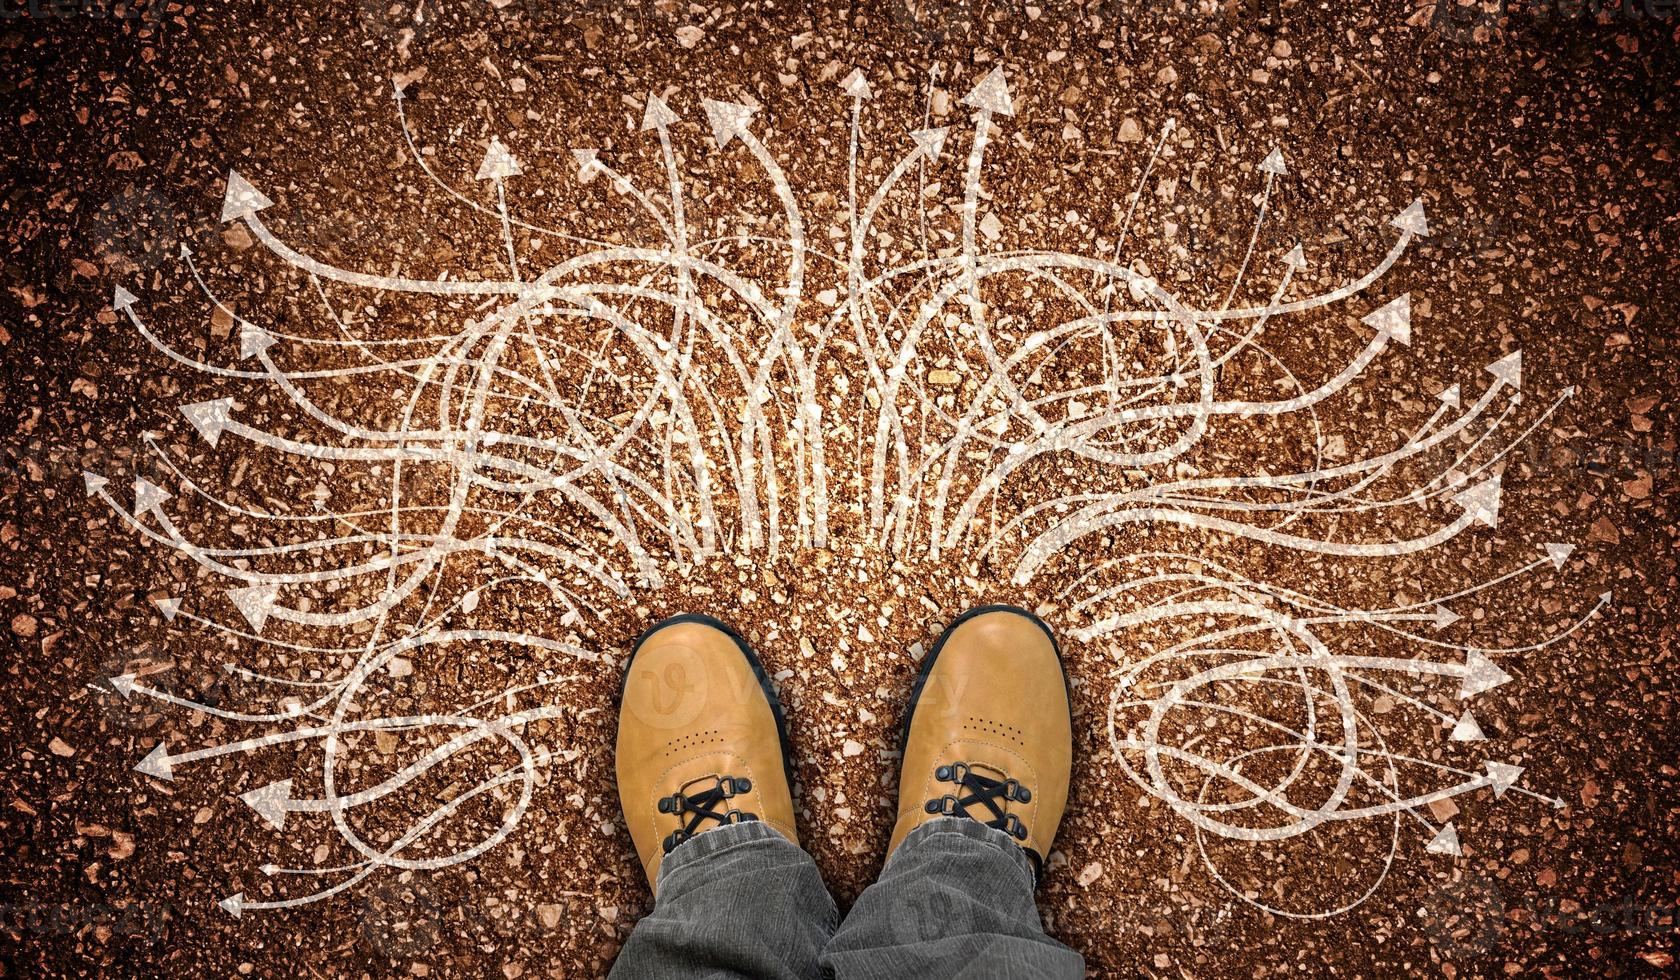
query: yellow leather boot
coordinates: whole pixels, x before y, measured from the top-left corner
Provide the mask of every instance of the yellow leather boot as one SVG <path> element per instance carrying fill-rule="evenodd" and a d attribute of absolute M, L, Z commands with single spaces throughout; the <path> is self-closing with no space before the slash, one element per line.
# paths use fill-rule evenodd
<path fill-rule="evenodd" d="M 743 821 L 761 820 L 797 844 L 791 789 L 790 759 L 780 705 L 762 666 L 747 644 L 725 624 L 704 615 L 686 614 L 658 622 L 639 638 L 626 669 L 622 690 L 616 753 L 617 784 L 626 823 L 651 887 L 657 892 L 658 871 L 665 854 L 696 834 Z"/>
<path fill-rule="evenodd" d="M 944 816 L 968 817 L 1004 832 L 1020 844 L 1040 874 L 1065 809 L 1071 772 L 1071 708 L 1058 647 L 1048 627 L 1027 610 L 998 605 L 978 607 L 962 615 L 943 633 L 925 659 L 915 685 L 905 723 L 898 815 L 888 854 L 916 827 Z"/>

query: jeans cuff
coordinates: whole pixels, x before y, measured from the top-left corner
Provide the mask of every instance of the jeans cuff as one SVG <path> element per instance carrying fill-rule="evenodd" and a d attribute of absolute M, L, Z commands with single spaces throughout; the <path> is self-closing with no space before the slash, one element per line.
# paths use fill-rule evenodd
<path fill-rule="evenodd" d="M 779 832 L 763 821 L 753 820 L 715 828 L 696 835 L 676 847 L 663 858 L 658 875 L 659 888 L 663 891 L 667 878 L 684 868 L 702 861 L 725 850 L 766 840 L 777 840 L 791 847 L 796 847 Z"/>
<path fill-rule="evenodd" d="M 1001 831 L 969 818 L 952 816 L 936 818 L 911 831 L 886 861 L 887 868 L 903 854 L 914 849 L 920 844 L 935 837 L 954 835 L 966 837 L 977 842 L 975 846 L 988 846 L 1003 853 L 1022 873 L 1030 891 L 1036 889 L 1037 881 L 1031 861 L 1022 848 L 1013 838 Z"/>

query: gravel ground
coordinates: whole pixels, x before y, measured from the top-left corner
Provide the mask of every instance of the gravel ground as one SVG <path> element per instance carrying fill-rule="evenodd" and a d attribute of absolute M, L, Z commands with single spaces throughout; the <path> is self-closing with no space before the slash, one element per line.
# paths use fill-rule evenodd
<path fill-rule="evenodd" d="M 0 620 L 7 624 L 0 958 L 6 976 L 600 976 L 651 900 L 616 812 L 610 750 L 619 665 L 648 621 L 696 605 L 738 623 L 777 676 L 794 735 L 802 836 L 844 907 L 873 879 L 891 828 L 897 724 L 920 652 L 954 615 L 982 600 L 1033 605 L 1068 635 L 1100 614 L 1077 600 L 1122 575 L 1112 560 L 1151 550 L 1199 556 L 1250 578 L 1367 610 L 1449 595 L 1532 561 L 1547 541 L 1576 545 L 1559 564 L 1453 602 L 1452 643 L 1537 648 L 1498 659 L 1513 679 L 1473 701 L 1486 740 L 1467 756 L 1429 715 L 1458 710 L 1449 685 L 1361 694 L 1387 753 L 1479 770 L 1482 757 L 1525 767 L 1521 793 L 1479 789 L 1270 844 L 1205 835 L 1127 778 L 1108 735 L 1116 671 L 1183 637 L 1166 626 L 1067 645 L 1078 755 L 1073 800 L 1038 900 L 1050 933 L 1084 953 L 1094 976 L 1666 973 L 1677 926 L 1674 545 L 1680 13 L 1568 15 L 1579 4 L 1534 3 L 1505 17 L 1429 3 L 1105 2 L 1074 8 L 948 3 L 834 6 L 450 0 L 412 3 L 2 3 L 4 467 Z M 865 359 L 841 344 L 818 372 L 834 504 L 827 541 L 790 539 L 773 557 L 726 524 L 719 554 L 699 564 L 661 553 L 627 596 L 579 584 L 575 608 L 526 583 L 491 590 L 495 556 L 471 556 L 438 575 L 449 628 L 544 633 L 601 658 L 578 663 L 497 641 L 391 663 L 357 709 L 392 715 L 450 711 L 488 698 L 502 709 L 563 708 L 519 729 L 537 751 L 530 806 L 499 846 L 435 871 L 387 869 L 319 902 L 230 916 L 217 903 L 299 897 L 346 877 L 264 875 L 263 863 L 320 869 L 358 859 L 323 814 L 294 813 L 279 832 L 238 798 L 282 778 L 319 794 L 321 758 L 294 742 L 192 763 L 165 781 L 133 770 L 160 743 L 176 753 L 270 731 L 110 686 L 121 675 L 200 706 L 252 711 L 252 686 L 222 664 L 300 680 L 350 668 L 294 648 L 271 649 L 192 618 L 239 623 L 215 576 L 137 533 L 84 487 L 84 469 L 107 475 L 125 506 L 136 473 L 176 495 L 161 507 L 207 549 L 284 543 L 198 500 L 184 472 L 246 507 L 292 514 L 377 508 L 391 474 L 357 462 L 323 469 L 224 435 L 207 446 L 178 406 L 231 395 L 262 430 L 305 440 L 313 425 L 263 382 L 208 377 L 166 359 L 110 301 L 123 285 L 155 332 L 199 359 L 238 366 L 239 320 L 207 304 L 177 251 L 184 242 L 230 310 L 282 333 L 317 329 L 310 283 L 220 216 L 230 166 L 277 203 L 261 216 L 291 246 L 333 266 L 400 275 L 499 278 L 507 261 L 487 184 L 471 180 L 494 135 L 520 160 L 508 207 L 530 223 L 616 244 L 646 241 L 658 224 L 600 177 L 583 183 L 572 148 L 589 147 L 652 196 L 665 192 L 659 144 L 640 129 L 650 91 L 666 99 L 695 235 L 724 237 L 718 260 L 771 293 L 785 278 L 786 252 L 747 239 L 787 235 L 772 184 L 742 147 L 717 149 L 701 97 L 756 105 L 752 127 L 801 199 L 814 248 L 844 250 L 853 68 L 872 86 L 861 118 L 860 187 L 873 189 L 906 150 L 905 131 L 950 125 L 943 157 L 880 213 L 869 247 L 895 265 L 954 244 L 973 121 L 961 98 L 997 65 L 1006 69 L 1014 115 L 994 125 L 978 222 L 988 247 L 1110 255 L 1163 125 L 1176 120 L 1133 213 L 1127 259 L 1192 305 L 1217 308 L 1248 244 L 1268 151 L 1285 154 L 1242 303 L 1265 303 L 1280 254 L 1298 240 L 1310 258 L 1291 295 L 1317 294 L 1371 270 L 1395 239 L 1388 220 L 1421 198 L 1431 228 L 1356 305 L 1265 337 L 1275 361 L 1231 362 L 1232 384 L 1281 368 L 1319 385 L 1364 347 L 1376 304 L 1410 293 L 1413 334 L 1307 419 L 1247 419 L 1213 428 L 1173 475 L 1285 473 L 1374 452 L 1425 422 L 1443 388 L 1461 382 L 1466 405 L 1488 386 L 1484 366 L 1523 350 L 1523 397 L 1501 432 L 1534 431 L 1505 461 L 1499 521 L 1419 554 L 1342 560 L 1179 527 L 1081 537 L 1024 586 L 1011 585 L 1015 553 L 892 541 L 867 519 Z M 350 821 L 382 849 L 442 801 L 461 801 L 428 853 L 458 853 L 489 837 L 519 793 L 462 794 L 517 759 L 479 745 Z M 332 287 L 339 314 L 364 335 L 401 341 L 481 313 L 381 291 Z M 1028 466 L 983 506 L 1006 517 L 1086 486 L 1146 486 L 1161 474 L 1046 458 Z M 344 738 L 352 788 L 382 779 L 444 736 L 385 729 Z M 655 379 L 631 369 L 594 388 L 586 357 L 553 369 L 596 417 L 633 411 Z M 928 399 L 972 397 L 976 350 L 960 331 L 925 344 Z M 988 287 L 1000 323 L 1078 316 L 1020 276 Z M 338 416 L 387 425 L 394 406 L 353 376 L 311 391 Z M 592 516 L 556 497 L 533 509 L 562 540 L 616 546 Z M 1396 658 L 1418 653 L 1395 634 L 1343 622 L 1325 628 L 1337 649 Z M 1438 511 L 1369 528 L 1318 518 L 1317 536 L 1413 538 L 1436 527 Z M 509 238 L 529 270 L 574 254 L 557 236 L 518 228 Z M 391 96 L 394 78 L 423 160 L 491 217 L 443 193 L 414 164 Z M 815 262 L 799 315 L 820 319 L 847 283 Z M 557 415 L 502 403 L 506 426 L 538 434 L 566 423 Z M 303 596 L 317 610 L 378 598 L 366 582 Z M 1075 384 L 1101 353 L 1069 349 L 1048 371 Z M 410 503 L 447 504 L 448 490 L 415 475 L 401 481 Z M 1239 744 L 1253 727 L 1209 723 L 1182 738 Z M 1464 854 L 1427 853 L 1431 829 L 1453 822 Z M 282 622 L 263 634 L 307 646 L 325 634 Z M 616 342 L 574 322 L 564 339 L 581 351 Z M 989 451 L 953 473 L 958 493 L 976 486 Z M 1138 339 L 1138 372 L 1168 355 Z M 510 695 L 561 673 L 576 680 Z"/>

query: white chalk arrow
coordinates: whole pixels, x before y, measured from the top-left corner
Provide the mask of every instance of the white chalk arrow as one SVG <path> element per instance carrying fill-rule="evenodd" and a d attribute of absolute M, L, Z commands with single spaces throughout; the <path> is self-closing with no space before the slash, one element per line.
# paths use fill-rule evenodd
<path fill-rule="evenodd" d="M 1455 384 L 1439 393 L 1437 397 L 1441 402 L 1451 408 L 1456 409 L 1461 408 L 1462 402 L 1461 385 Z"/>
<path fill-rule="evenodd" d="M 714 136 L 714 140 L 720 149 L 725 147 L 734 139 L 744 133 L 749 122 L 756 109 L 745 105 L 708 99 L 703 99 L 703 106 Z"/>
<path fill-rule="evenodd" d="M 1411 341 L 1411 308 L 1409 292 L 1400 296 L 1362 318 L 1362 322 L 1382 333 L 1389 335 L 1403 345 L 1409 345 Z"/>
<path fill-rule="evenodd" d="M 1298 270 L 1303 268 L 1307 265 L 1302 245 L 1298 243 L 1282 258 L 1285 264 L 1294 269 Z"/>
<path fill-rule="evenodd" d="M 137 517 L 147 512 L 152 511 L 161 503 L 172 498 L 173 494 L 143 477 L 137 477 L 134 483 L 135 505 L 133 513 Z"/>
<path fill-rule="evenodd" d="M 1506 384 L 1514 388 L 1520 389 L 1522 380 L 1522 354 L 1519 350 L 1487 366 L 1487 371 Z"/>
<path fill-rule="evenodd" d="M 862 100 L 873 98 L 872 90 L 860 69 L 855 69 L 840 83 L 847 95 L 855 99 Z"/>
<path fill-rule="evenodd" d="M 1276 175 L 1283 175 L 1287 173 L 1286 162 L 1279 148 L 1274 147 L 1261 163 L 1260 168 L 1263 172 Z"/>
<path fill-rule="evenodd" d="M 132 672 L 109 678 L 109 685 L 126 700 L 131 697 L 137 678 Z"/>
<path fill-rule="evenodd" d="M 258 634 L 262 632 L 276 601 L 278 589 L 271 585 L 258 585 L 227 590 L 227 595 Z"/>
<path fill-rule="evenodd" d="M 1458 622 L 1462 618 L 1446 606 L 1438 604 L 1434 607 L 1432 621 L 1436 629 L 1444 628 Z"/>
<path fill-rule="evenodd" d="M 1455 495 L 1453 501 L 1476 519 L 1490 527 L 1497 527 L 1502 491 L 1502 477 L 1497 474 L 1487 480 Z"/>
<path fill-rule="evenodd" d="M 161 742 L 134 768 L 138 772 L 165 780 L 173 780 L 173 776 L 167 743 Z"/>
<path fill-rule="evenodd" d="M 1466 708 L 1457 721 L 1450 735 L 1451 740 L 1460 742 L 1485 740 L 1485 734 L 1470 710 Z"/>
<path fill-rule="evenodd" d="M 240 799 L 253 809 L 267 822 L 277 830 L 284 830 L 289 810 L 286 804 L 290 801 L 292 780 L 287 778 L 241 794 Z"/>
<path fill-rule="evenodd" d="M 137 298 L 135 295 L 121 285 L 117 285 L 114 290 L 113 299 L 110 309 L 119 312 L 126 310 L 133 305 Z"/>
<path fill-rule="evenodd" d="M 578 148 L 571 151 L 572 155 L 579 165 L 578 177 L 581 183 L 589 183 L 599 171 L 598 155 L 599 151 L 597 148 Z"/>
<path fill-rule="evenodd" d="M 91 497 L 100 492 L 109 482 L 108 478 L 84 469 L 82 475 L 87 496 Z"/>
<path fill-rule="evenodd" d="M 1480 652 L 1472 651 L 1467 654 L 1459 696 L 1460 700 L 1491 690 L 1511 681 L 1513 677 Z"/>
<path fill-rule="evenodd" d="M 182 406 L 180 411 L 208 443 L 213 447 L 217 446 L 221 435 L 227 426 L 233 405 L 233 398 L 226 397 Z"/>
<path fill-rule="evenodd" d="M 240 330 L 240 349 L 241 359 L 248 359 L 268 349 L 277 343 L 276 339 L 266 331 L 247 322 Z"/>
<path fill-rule="evenodd" d="M 1461 856 L 1461 849 L 1457 831 L 1452 823 L 1448 823 L 1426 844 L 1426 851 L 1430 853 L 1457 856 Z"/>
<path fill-rule="evenodd" d="M 648 97 L 643 119 L 640 127 L 641 131 L 664 129 L 679 119 L 666 102 L 656 94 L 650 93 Z"/>
<path fill-rule="evenodd" d="M 1488 780 L 1493 787 L 1496 798 L 1502 797 L 1506 791 L 1512 788 L 1521 777 L 1525 771 L 1524 767 L 1489 761 L 1484 763 L 1488 776 Z"/>
<path fill-rule="evenodd" d="M 979 110 L 1006 116 L 1013 116 L 1012 104 L 1003 69 L 999 66 L 995 68 L 960 101 Z"/>
<path fill-rule="evenodd" d="M 476 179 L 480 181 L 491 180 L 501 180 L 511 176 L 522 175 L 523 171 L 519 164 L 500 142 L 498 138 L 493 137 L 476 174 Z"/>
<path fill-rule="evenodd" d="M 939 157 L 948 134 L 948 127 L 938 127 L 914 131 L 910 134 L 912 139 L 920 149 L 923 158 L 930 163 L 936 162 Z"/>
<path fill-rule="evenodd" d="M 1429 233 L 1425 211 L 1422 200 L 1418 197 L 1408 207 L 1390 222 L 1393 226 L 1417 236 L 1428 237 Z"/>
<path fill-rule="evenodd" d="M 164 617 L 166 621 L 173 622 L 180 610 L 182 601 L 179 597 L 166 597 L 154 600 L 153 604 Z"/>
<path fill-rule="evenodd" d="M 1549 543 L 1544 546 L 1549 559 L 1553 564 L 1555 568 L 1561 570 L 1575 549 L 1575 545 L 1563 543 Z"/>
<path fill-rule="evenodd" d="M 244 905 L 244 896 L 240 891 L 218 903 L 219 907 L 237 919 L 241 918 Z"/>
<path fill-rule="evenodd" d="M 273 202 L 260 192 L 236 171 L 230 169 L 228 173 L 224 204 L 220 220 L 224 223 L 235 219 L 244 218 L 272 206 Z"/>

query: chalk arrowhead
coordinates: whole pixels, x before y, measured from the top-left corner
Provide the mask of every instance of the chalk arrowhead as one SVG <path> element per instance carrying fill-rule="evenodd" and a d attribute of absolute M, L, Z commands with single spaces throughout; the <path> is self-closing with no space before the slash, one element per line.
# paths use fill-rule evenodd
<path fill-rule="evenodd" d="M 261 634 L 277 598 L 277 588 L 271 585 L 258 585 L 227 590 L 227 595 L 250 624 L 254 631 Z"/>
<path fill-rule="evenodd" d="M 599 171 L 598 148 L 580 148 L 571 150 L 571 152 L 579 167 L 579 178 L 582 183 L 590 183 Z"/>
<path fill-rule="evenodd" d="M 1392 225 L 1402 230 L 1419 236 L 1428 237 L 1429 233 L 1425 211 L 1422 200 L 1418 197 L 1403 212 L 1390 221 Z"/>
<path fill-rule="evenodd" d="M 241 359 L 247 359 L 266 350 L 275 345 L 276 339 L 266 331 L 253 325 L 247 324 L 241 328 L 240 337 L 240 351 Z"/>
<path fill-rule="evenodd" d="M 152 510 L 164 501 L 169 499 L 174 495 L 143 477 L 138 477 L 134 483 L 135 504 L 134 515 L 138 516 Z"/>
<path fill-rule="evenodd" d="M 1497 527 L 1502 491 L 1502 476 L 1496 475 L 1489 479 L 1454 496 L 1453 501 L 1462 507 L 1478 521 L 1490 527 Z"/>
<path fill-rule="evenodd" d="M 181 406 L 180 411 L 208 443 L 214 448 L 218 443 L 220 436 L 228 424 L 233 404 L 231 396 L 208 401 Z"/>
<path fill-rule="evenodd" d="M 83 470 L 82 475 L 86 491 L 86 495 L 90 497 L 96 494 L 110 482 L 107 478 L 87 470 Z"/>
<path fill-rule="evenodd" d="M 705 99 L 702 104 L 712 130 L 715 141 L 719 148 L 726 147 L 729 142 L 746 131 L 746 126 L 756 110 L 752 107 L 736 103 Z"/>
<path fill-rule="evenodd" d="M 1524 767 L 1500 763 L 1487 760 L 1484 764 L 1496 798 L 1502 797 L 1521 777 L 1525 771 Z"/>
<path fill-rule="evenodd" d="M 131 696 L 137 677 L 131 673 L 126 673 L 109 679 L 110 686 L 126 700 Z"/>
<path fill-rule="evenodd" d="M 1276 175 L 1283 175 L 1287 173 L 1286 162 L 1279 148 L 1274 147 L 1261 163 L 1260 169 L 1264 172 Z"/>
<path fill-rule="evenodd" d="M 1520 350 L 1498 360 L 1487 366 L 1486 370 L 1504 383 L 1520 390 L 1522 379 L 1522 354 Z"/>
<path fill-rule="evenodd" d="M 1298 243 L 1284 256 L 1283 261 L 1290 267 L 1298 270 L 1305 267 L 1307 263 L 1304 254 L 1303 247 Z"/>
<path fill-rule="evenodd" d="M 392 84 L 392 98 L 397 101 L 402 101 L 405 97 L 404 86 L 394 75 L 391 80 Z"/>
<path fill-rule="evenodd" d="M 1426 844 L 1426 852 L 1436 854 L 1442 854 L 1456 857 L 1461 855 L 1461 849 L 1458 835 L 1453 823 L 1448 823 Z"/>
<path fill-rule="evenodd" d="M 244 896 L 242 892 L 230 896 L 218 903 L 219 907 L 237 919 L 241 918 L 244 905 Z"/>
<path fill-rule="evenodd" d="M 277 830 L 284 830 L 289 811 L 287 805 L 291 799 L 292 779 L 283 779 L 240 795 L 240 799 L 253 809 L 268 823 Z"/>
<path fill-rule="evenodd" d="M 995 68 L 960 101 L 964 104 L 980 110 L 1006 116 L 1013 116 L 1012 104 L 1003 70 L 1001 66 Z"/>
<path fill-rule="evenodd" d="M 1454 409 L 1460 408 L 1462 403 L 1461 387 L 1457 384 L 1455 384 L 1438 394 L 1438 399 L 1448 406 Z"/>
<path fill-rule="evenodd" d="M 245 217 L 272 206 L 273 202 L 266 197 L 236 171 L 230 169 L 228 173 L 224 204 L 220 221 L 225 222 Z"/>
<path fill-rule="evenodd" d="M 1459 615 L 1443 605 L 1437 605 L 1434 610 L 1435 615 L 1433 621 L 1435 628 L 1440 629 L 1451 625 L 1462 619 Z"/>
<path fill-rule="evenodd" d="M 1562 543 L 1549 543 L 1544 546 L 1548 556 L 1555 568 L 1560 570 L 1575 550 L 1575 545 Z"/>
<path fill-rule="evenodd" d="M 840 83 L 847 95 L 855 99 L 869 99 L 873 97 L 871 88 L 860 70 L 855 69 Z"/>
<path fill-rule="evenodd" d="M 1466 670 L 1458 696 L 1461 700 L 1496 688 L 1512 680 L 1512 676 L 1482 654 L 1471 650 L 1467 655 L 1465 666 Z"/>
<path fill-rule="evenodd" d="M 493 137 L 476 174 L 476 180 L 499 180 L 520 175 L 524 172 L 518 163 L 500 142 L 498 138 Z"/>
<path fill-rule="evenodd" d="M 1362 322 L 1382 333 L 1392 337 L 1403 345 L 1409 345 L 1411 341 L 1411 306 L 1409 293 L 1405 293 L 1364 317 Z"/>
<path fill-rule="evenodd" d="M 134 768 L 139 772 L 153 777 L 173 781 L 173 776 L 167 743 L 161 742 Z"/>
<path fill-rule="evenodd" d="M 164 617 L 166 621 L 173 622 L 180 610 L 182 601 L 179 597 L 165 597 L 153 601 L 154 605 Z"/>
<path fill-rule="evenodd" d="M 910 134 L 912 139 L 920 149 L 925 159 L 930 163 L 936 161 L 942 152 L 942 148 L 948 134 L 948 127 L 937 127 L 915 131 Z"/>
<path fill-rule="evenodd" d="M 1607 590 L 1599 595 L 1598 598 L 1599 602 L 1603 604 L 1607 604 L 1613 600 L 1613 592 Z"/>
<path fill-rule="evenodd" d="M 1451 733 L 1450 740 L 1461 742 L 1486 740 L 1485 734 L 1470 710 L 1466 708 L 1457 721 Z"/>
<path fill-rule="evenodd" d="M 678 120 L 678 116 L 674 113 L 666 102 L 656 94 L 650 93 L 648 97 L 643 120 L 640 127 L 641 131 L 660 129 L 667 127 Z"/>
<path fill-rule="evenodd" d="M 138 299 L 135 295 L 121 285 L 116 285 L 114 290 L 111 310 L 120 312 L 128 309 Z"/>

